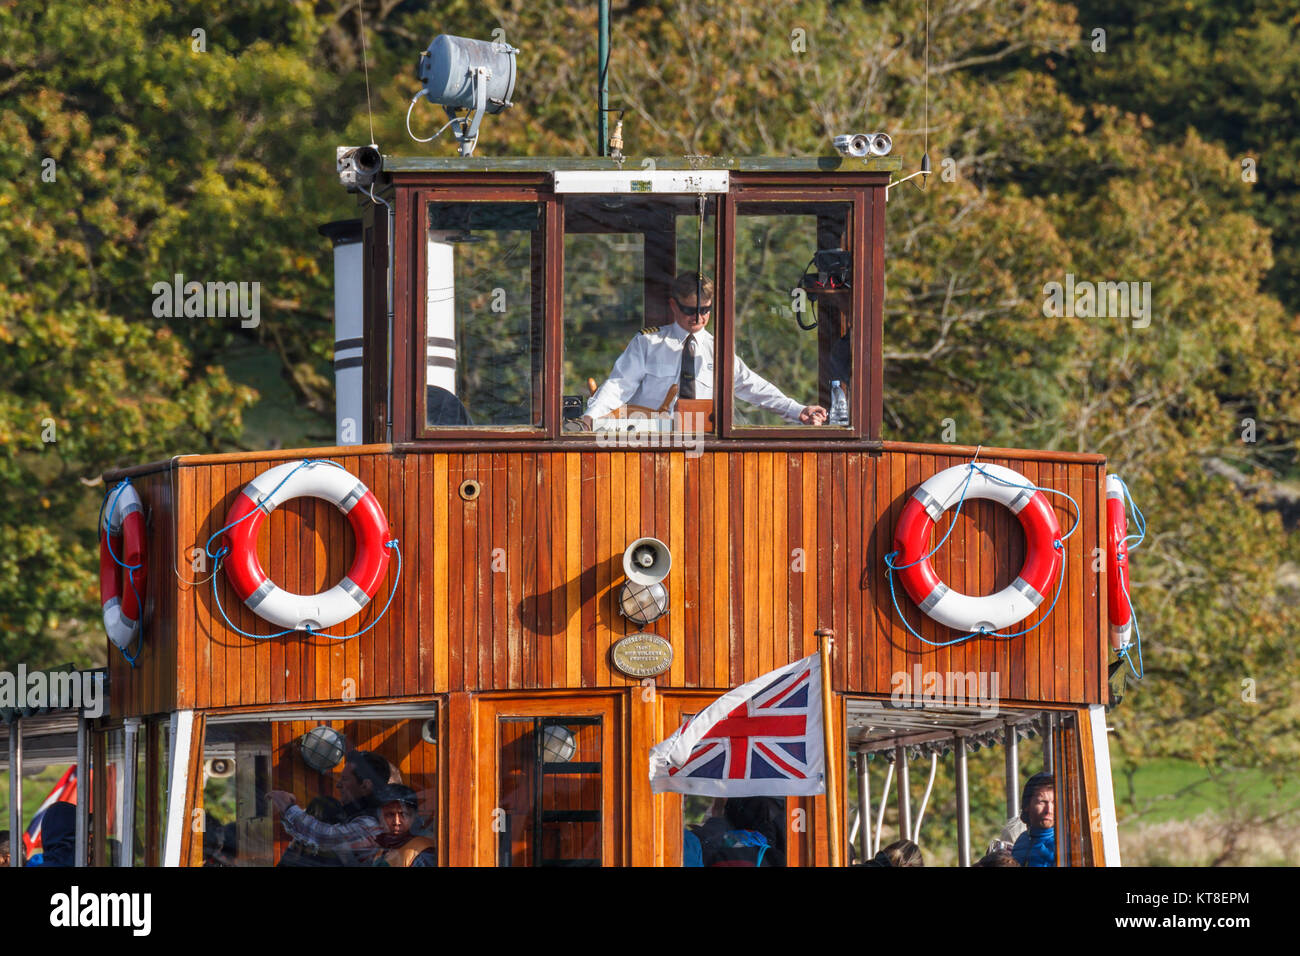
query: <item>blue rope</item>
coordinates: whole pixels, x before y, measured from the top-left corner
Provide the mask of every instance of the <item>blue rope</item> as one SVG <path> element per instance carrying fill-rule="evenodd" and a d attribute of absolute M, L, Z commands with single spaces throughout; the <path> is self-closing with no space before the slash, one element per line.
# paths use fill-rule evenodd
<path fill-rule="evenodd" d="M 973 461 L 968 464 L 969 470 L 948 530 L 940 541 L 926 554 L 909 564 L 899 565 L 893 561 L 900 551 L 895 550 L 884 556 L 892 601 L 895 609 L 908 631 L 922 643 L 934 647 L 945 647 L 964 642 L 974 637 L 1013 638 L 1024 635 L 1041 626 L 1051 614 L 1059 599 L 1066 571 L 1066 558 L 1063 543 L 1075 533 L 1081 521 L 1081 512 L 1077 502 L 1068 493 L 1055 489 L 1028 484 L 1018 484 L 991 474 Z M 1062 495 L 1074 506 L 1074 521 L 1069 531 L 1053 542 L 1054 549 L 1062 552 L 1062 567 L 1058 575 L 1057 588 L 1051 604 L 1035 625 L 1018 632 L 1006 633 L 980 628 L 950 641 L 936 642 L 926 639 L 915 630 L 902 612 L 897 600 L 893 573 L 915 566 L 929 559 L 943 546 L 955 527 L 973 475 L 977 471 L 989 479 L 1008 486 Z"/>
<path fill-rule="evenodd" d="M 309 625 L 301 629 L 309 635 L 322 634 L 332 640 L 348 640 L 363 635 L 379 623 L 388 611 L 400 581 L 402 568 L 402 559 L 398 539 L 393 539 L 385 543 L 384 547 L 395 550 L 397 558 L 397 569 L 394 583 L 384 607 L 372 622 L 360 631 L 349 635 L 330 635 L 313 628 Z M 232 622 L 225 611 L 220 599 L 216 584 L 216 572 L 219 568 L 219 564 L 211 577 L 214 601 L 228 627 L 244 637 L 258 640 L 278 638 L 294 632 L 298 629 L 289 628 L 273 634 L 256 634 L 244 631 Z M 223 548 L 219 553 L 224 555 L 227 549 Z"/>
<path fill-rule="evenodd" d="M 214 553 L 211 549 L 212 542 L 227 531 L 253 516 L 261 507 L 261 503 L 271 500 L 283 485 L 300 469 L 314 463 L 324 463 L 345 470 L 341 464 L 329 459 L 304 459 L 281 480 L 272 491 L 263 497 L 256 508 L 250 511 L 241 518 L 224 526 L 210 536 L 204 548 L 205 552 L 215 562 L 211 577 L 214 601 L 228 627 L 244 637 L 257 640 L 278 638 L 294 632 L 299 629 L 289 628 L 273 634 L 256 634 L 244 631 L 230 620 L 220 600 L 216 585 L 217 574 L 224 562 L 224 558 L 229 552 L 229 548 L 223 545 Z M 398 564 L 395 581 L 383 609 L 371 624 L 355 634 L 339 636 L 326 634 L 331 640 L 345 640 L 362 635 L 378 624 L 388 610 L 401 578 L 402 561 L 398 538 L 385 543 L 384 547 L 396 550 Z M 306 625 L 303 629 L 308 635 L 322 633 Z"/>
<path fill-rule="evenodd" d="M 1142 659 L 1140 629 L 1128 586 L 1125 584 L 1123 588 L 1125 599 L 1128 604 L 1134 639 L 1116 650 L 1117 658 L 1125 661 L 1137 680 L 1142 680 L 1144 676 L 1144 667 Z M 1130 553 L 1142 544 L 1145 538 L 1147 529 L 1145 518 L 1133 499 L 1125 482 L 1119 476 L 1115 476 L 1120 485 L 1125 499 L 1132 514 L 1133 522 L 1138 531 L 1135 535 L 1126 535 L 1125 542 Z M 1136 649 L 1138 661 L 1135 668 L 1131 655 L 1132 649 Z M 1112 560 L 1118 561 L 1118 554 L 1112 556 Z"/>
<path fill-rule="evenodd" d="M 131 479 L 127 477 L 122 479 L 102 501 L 97 522 L 97 529 L 103 534 L 108 552 L 116 565 L 126 571 L 127 581 L 136 599 L 137 612 L 140 618 L 136 623 L 137 629 L 137 642 L 135 652 L 130 654 L 126 649 L 118 648 L 131 667 L 136 667 L 135 663 L 143 649 L 143 627 L 144 605 L 134 581 L 134 571 L 143 567 L 143 563 L 132 565 L 128 565 L 118 558 L 112 547 L 111 520 L 116 511 L 117 501 L 124 489 L 131 484 Z M 108 529 L 103 526 L 103 518 L 105 507 L 111 497 L 112 503 L 109 509 L 110 523 Z"/>

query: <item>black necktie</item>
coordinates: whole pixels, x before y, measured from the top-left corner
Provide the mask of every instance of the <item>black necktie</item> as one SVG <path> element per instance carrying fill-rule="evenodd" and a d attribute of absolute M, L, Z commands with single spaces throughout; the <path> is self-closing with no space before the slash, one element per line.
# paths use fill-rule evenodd
<path fill-rule="evenodd" d="M 695 399 L 696 393 L 695 359 L 696 355 L 694 334 L 689 334 L 684 343 L 678 395 L 679 399 Z"/>

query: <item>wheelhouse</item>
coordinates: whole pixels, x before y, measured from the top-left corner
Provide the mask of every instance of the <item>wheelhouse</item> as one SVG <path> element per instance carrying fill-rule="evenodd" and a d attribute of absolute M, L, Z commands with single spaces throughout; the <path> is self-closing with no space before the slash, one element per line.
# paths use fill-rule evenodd
<path fill-rule="evenodd" d="M 358 191 L 359 220 L 324 230 L 336 244 L 338 447 L 176 457 L 107 474 L 108 486 L 129 478 L 147 509 L 149 580 L 142 652 L 133 667 L 112 652 L 110 713 L 88 725 L 96 807 L 112 805 L 104 787 L 137 786 L 144 814 L 90 813 L 93 861 L 107 864 L 113 843 L 144 848 L 120 862 L 270 866 L 302 852 L 282 825 L 282 793 L 328 824 L 346 801 L 347 752 L 377 753 L 414 797 L 415 827 L 440 865 L 680 865 L 684 826 L 708 811 L 699 799 L 650 791 L 648 749 L 728 690 L 817 650 L 816 629 L 832 629 L 834 805 L 852 821 L 857 855 L 878 849 L 867 755 L 890 755 L 904 783 L 909 763 L 948 749 L 956 763 L 982 741 L 1016 749 L 1017 729 L 1042 731 L 1063 814 L 1062 864 L 1118 863 L 1105 743 L 1107 591 L 1091 558 L 1105 544 L 1105 459 L 1097 455 L 882 441 L 882 385 L 885 210 L 895 159 L 658 159 L 626 167 L 612 160 L 385 158 L 375 183 Z M 893 589 L 886 564 L 903 504 L 925 479 L 979 456 L 1075 500 L 1078 532 L 1065 543 L 1058 598 L 1024 620 L 1022 637 L 957 636 Z M 400 556 L 357 616 L 334 626 L 280 634 L 234 591 L 210 549 L 248 483 L 278 464 L 326 457 L 355 476 L 381 505 Z M 346 577 L 357 548 L 347 516 L 319 497 L 294 497 L 269 513 L 254 552 L 268 578 L 292 596 L 318 594 Z M 934 570 L 950 589 L 979 596 L 1011 586 L 1026 555 L 1025 536 L 1007 509 L 978 499 L 936 518 Z M 605 409 L 594 400 L 634 342 L 710 306 L 693 399 L 680 394 L 682 350 L 644 358 L 639 388 Z M 850 851 L 849 833 L 831 833 L 826 796 L 786 798 L 785 860 L 813 866 Z M 658 590 L 630 591 L 627 557 L 646 538 L 668 552 Z M 920 693 L 923 674 L 959 675 L 996 688 L 992 702 Z M 959 805 L 961 864 L 983 839 Z M 915 833 L 907 784 L 896 788 L 899 833 Z M 1020 760 L 1007 757 L 1007 806 L 1012 811 Z M 754 374 L 794 404 L 764 404 Z M 825 412 L 800 422 L 794 407 Z"/>

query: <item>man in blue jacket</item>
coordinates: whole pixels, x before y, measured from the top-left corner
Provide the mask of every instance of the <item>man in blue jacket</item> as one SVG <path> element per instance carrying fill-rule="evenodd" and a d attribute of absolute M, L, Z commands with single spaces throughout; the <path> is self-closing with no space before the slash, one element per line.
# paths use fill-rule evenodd
<path fill-rule="evenodd" d="M 1029 778 L 1025 785 L 1021 802 L 1021 820 L 1028 825 L 1028 829 L 1018 837 L 1012 848 L 1012 857 L 1023 867 L 1052 867 L 1056 865 L 1054 776 L 1049 773 L 1038 773 Z"/>

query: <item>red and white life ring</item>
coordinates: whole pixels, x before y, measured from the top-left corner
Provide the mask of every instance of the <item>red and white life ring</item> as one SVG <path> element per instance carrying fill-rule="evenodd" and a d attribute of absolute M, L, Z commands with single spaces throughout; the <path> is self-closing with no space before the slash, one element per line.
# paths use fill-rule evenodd
<path fill-rule="evenodd" d="M 923 612 L 940 623 L 961 632 L 997 631 L 1030 617 L 1049 592 L 1063 564 L 1060 526 L 1048 499 L 1022 475 L 1006 467 L 982 464 L 972 474 L 970 465 L 954 466 L 931 477 L 914 492 L 904 507 L 895 532 L 896 565 L 906 591 Z M 1019 575 L 1010 585 L 994 595 L 975 597 L 952 590 L 940 580 L 927 557 L 934 525 L 944 511 L 960 502 L 965 487 L 965 498 L 989 499 L 1005 505 L 1019 518 L 1026 537 L 1026 557 Z"/>
<path fill-rule="evenodd" d="M 125 484 L 111 491 L 100 524 L 100 588 L 104 627 L 111 642 L 126 653 L 139 635 L 142 621 L 147 569 L 145 562 L 146 534 L 145 517 L 140 497 L 133 485 Z"/>
<path fill-rule="evenodd" d="M 361 481 L 341 467 L 326 461 L 294 461 L 270 469 L 251 481 L 237 498 L 227 518 L 225 570 L 239 598 L 260 617 L 288 630 L 326 629 L 354 616 L 372 600 L 385 576 L 389 560 L 390 531 L 386 517 L 373 493 Z M 348 518 L 357 542 L 354 561 L 342 580 L 327 591 L 311 595 L 300 595 L 278 588 L 263 569 L 257 555 L 257 535 L 265 517 L 284 502 L 300 496 L 314 496 L 335 504 Z"/>
<path fill-rule="evenodd" d="M 1132 612 L 1129 594 L 1129 565 L 1127 543 L 1127 518 L 1124 499 L 1123 485 L 1117 476 L 1107 474 L 1106 481 L 1108 553 L 1107 574 L 1110 639 L 1113 648 L 1117 650 L 1129 642 L 1132 630 Z"/>

